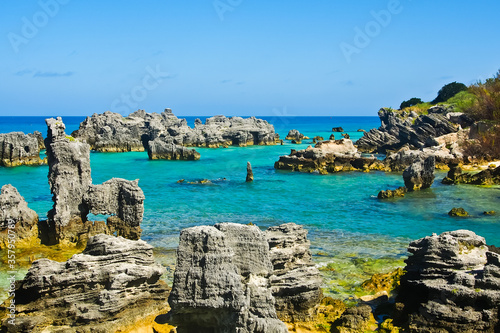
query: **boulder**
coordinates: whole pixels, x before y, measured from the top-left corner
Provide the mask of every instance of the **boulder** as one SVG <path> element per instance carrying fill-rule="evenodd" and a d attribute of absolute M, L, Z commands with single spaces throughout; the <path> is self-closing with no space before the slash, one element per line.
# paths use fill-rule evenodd
<path fill-rule="evenodd" d="M 403 177 L 405 186 L 409 191 L 413 191 L 428 188 L 432 185 L 435 177 L 434 175 L 435 167 L 435 160 L 434 156 L 430 156 L 424 160 L 420 159 L 414 163 L 403 172 Z"/>
<path fill-rule="evenodd" d="M 199 226 L 181 230 L 173 287 L 169 299 L 171 310 L 164 318 L 157 318 L 157 322 L 167 322 L 176 326 L 179 333 L 193 332 L 288 332 L 285 324 L 278 320 L 274 306 L 274 298 L 269 287 L 269 279 L 273 270 L 269 255 L 269 246 L 264 236 L 258 227 L 226 223 L 209 226 Z"/>
<path fill-rule="evenodd" d="M 16 323 L 13 327 L 5 319 L 2 323 L 2 331 L 11 332 L 105 332 L 126 331 L 140 328 L 141 323 L 150 329 L 154 319 L 167 305 L 168 287 L 159 280 L 165 269 L 154 262 L 152 247 L 143 241 L 134 241 L 107 235 L 99 235 L 90 238 L 83 253 L 75 255 L 67 261 L 61 263 L 46 259 L 41 259 L 34 262 L 23 280 L 16 284 L 15 298 L 16 310 Z"/>
<path fill-rule="evenodd" d="M 449 211 L 451 212 L 448 212 L 448 215 L 454 217 L 465 217 L 469 216 L 469 214 L 464 208 L 458 207 L 460 208 L 451 208 L 453 209 Z"/>
<path fill-rule="evenodd" d="M 285 138 L 287 140 L 292 140 L 292 143 L 299 144 L 305 139 L 309 139 L 309 138 L 301 133 L 297 130 L 295 129 L 291 129 L 293 130 L 290 130 Z"/>
<path fill-rule="evenodd" d="M 25 134 L 21 132 L 13 132 L 5 134 L 0 134 L 0 166 L 13 167 L 23 165 L 40 165 L 44 163 L 40 158 L 40 153 L 41 145 L 39 141 L 41 133 L 37 132 L 33 134 Z"/>
<path fill-rule="evenodd" d="M 310 243 L 307 237 L 307 231 L 302 226 L 292 223 L 288 223 L 275 227 L 271 227 L 266 230 L 265 236 L 269 245 L 269 254 L 273 267 L 273 273 L 270 278 L 271 290 L 273 295 L 276 300 L 275 308 L 279 319 L 288 323 L 311 321 L 315 315 L 316 308 L 320 303 L 323 297 L 321 289 L 322 279 L 319 271 L 315 266 L 312 260 L 310 249 Z"/>
<path fill-rule="evenodd" d="M 333 127 L 332 130 L 332 132 L 344 132 L 344 129 L 341 127 Z"/>
<path fill-rule="evenodd" d="M 404 197 L 408 190 L 406 187 L 400 187 L 394 190 L 383 190 L 378 193 L 378 199 L 388 199 L 398 197 Z"/>
<path fill-rule="evenodd" d="M 149 159 L 154 160 L 160 159 L 173 160 L 200 160 L 200 153 L 193 149 L 189 149 L 180 145 L 174 144 L 172 139 L 169 140 L 163 137 L 158 137 L 152 141 L 148 141 L 148 147 L 147 151 L 148 153 Z"/>
<path fill-rule="evenodd" d="M 15 245 L 15 248 L 30 247 L 39 243 L 38 236 L 38 216 L 35 211 L 29 208 L 26 202 L 14 186 L 8 184 L 1 187 L 0 196 L 0 249 L 7 249 L 9 244 Z"/>
<path fill-rule="evenodd" d="M 497 332 L 500 328 L 498 312 L 500 301 L 500 255 L 488 251 L 484 238 L 468 230 L 457 230 L 423 238 L 410 243 L 408 250 L 412 255 L 406 260 L 405 274 L 402 279 L 396 307 L 400 310 L 396 321 L 399 326 L 403 326 L 410 332 Z"/>
<path fill-rule="evenodd" d="M 331 330 L 332 333 L 348 333 L 371 332 L 377 330 L 378 326 L 376 321 L 372 313 L 372 308 L 368 305 L 362 305 L 358 306 L 347 308 L 340 318 L 333 322 Z"/>

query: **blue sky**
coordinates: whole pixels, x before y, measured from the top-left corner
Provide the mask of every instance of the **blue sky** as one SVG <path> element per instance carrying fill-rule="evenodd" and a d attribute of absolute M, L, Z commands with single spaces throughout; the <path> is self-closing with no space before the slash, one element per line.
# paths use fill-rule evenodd
<path fill-rule="evenodd" d="M 500 7 L 499 1 L 368 0 L 351 1 L 327 0 L 282 2 L 251 0 L 134 1 L 118 2 L 105 1 L 49 0 L 34 1 L 2 0 L 0 14 L 0 115 L 89 115 L 109 110 L 126 114 L 140 108 L 150 112 L 160 112 L 168 106 L 178 116 L 223 114 L 269 116 L 283 115 L 374 116 L 380 107 L 389 106 L 397 108 L 402 101 L 415 96 L 431 101 L 443 85 L 455 81 L 470 84 L 493 75 L 500 69 L 500 52 L 498 15 Z"/>

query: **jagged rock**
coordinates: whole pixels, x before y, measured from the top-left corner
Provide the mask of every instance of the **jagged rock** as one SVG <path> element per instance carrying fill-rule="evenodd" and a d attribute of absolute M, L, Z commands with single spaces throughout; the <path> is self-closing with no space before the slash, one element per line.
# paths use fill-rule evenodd
<path fill-rule="evenodd" d="M 373 157 L 361 157 L 361 155 L 353 145 L 351 140 L 343 139 L 335 141 L 325 141 L 317 143 L 314 148 L 310 147 L 304 150 L 291 150 L 290 155 L 280 156 L 279 161 L 275 162 L 276 169 L 306 172 L 317 172 L 322 173 L 360 170 L 358 171 L 375 170 L 383 170 L 385 167 L 382 162 Z"/>
<path fill-rule="evenodd" d="M 434 147 L 413 150 L 407 145 L 403 146 L 399 151 L 388 155 L 384 161 L 389 170 L 394 171 L 402 171 L 409 167 L 416 161 L 420 159 L 425 159 L 432 156 L 435 158 L 436 168 L 447 170 L 449 163 L 455 163 L 462 160 L 463 154 L 457 149 L 452 149 L 452 151 L 446 148 L 444 144 Z"/>
<path fill-rule="evenodd" d="M 148 142 L 148 153 L 149 159 L 154 160 L 158 159 L 177 160 L 200 160 L 200 153 L 193 149 L 189 149 L 185 147 L 178 145 L 174 144 L 172 139 L 169 140 L 163 137 L 160 137 Z"/>
<path fill-rule="evenodd" d="M 309 139 L 309 138 L 301 133 L 297 130 L 295 129 L 291 129 L 293 130 L 290 130 L 285 138 L 287 140 L 292 140 L 292 143 L 299 144 L 305 139 Z"/>
<path fill-rule="evenodd" d="M 489 251 L 483 238 L 468 230 L 458 230 L 437 235 L 429 236 L 410 243 L 408 250 L 412 255 L 406 260 L 405 274 L 401 280 L 401 285 L 398 297 L 400 311 L 397 321 L 399 326 L 403 326 L 410 332 L 497 332 L 500 328 L 498 315 L 500 300 L 500 255 Z"/>
<path fill-rule="evenodd" d="M 378 193 L 378 199 L 387 199 L 397 197 L 404 197 L 408 190 L 406 187 L 400 187 L 394 190 L 383 190 Z"/>
<path fill-rule="evenodd" d="M 435 167 L 435 160 L 434 156 L 430 156 L 424 160 L 422 158 L 414 163 L 403 172 L 403 177 L 405 186 L 409 191 L 413 191 L 428 188 L 432 185 L 435 177 L 434 175 Z"/>
<path fill-rule="evenodd" d="M 315 309 L 320 303 L 323 297 L 321 289 L 322 278 L 319 271 L 315 266 L 312 260 L 310 249 L 310 243 L 307 237 L 307 231 L 301 226 L 292 223 L 288 223 L 275 227 L 268 228 L 265 234 L 270 250 L 269 254 L 273 267 L 273 274 L 270 279 L 272 293 L 276 301 L 276 310 L 279 318 L 287 323 L 300 322 L 311 320 L 315 314 Z"/>
<path fill-rule="evenodd" d="M 26 202 L 14 186 L 9 184 L 2 186 L 0 196 L 0 249 L 6 249 L 10 243 L 16 246 L 14 248 L 29 247 L 35 244 L 39 243 L 38 236 L 38 216 L 35 211 L 29 208 Z M 11 237 L 9 242 L 9 229 L 11 233 Z"/>
<path fill-rule="evenodd" d="M 173 288 L 169 298 L 171 310 L 164 319 L 158 318 L 160 322 L 166 321 L 177 326 L 177 332 L 221 332 L 287 332 L 286 326 L 278 320 L 274 307 L 274 299 L 269 288 L 269 278 L 272 272 L 272 267 L 269 257 L 269 246 L 264 236 L 258 227 L 226 223 L 214 225 L 216 227 L 204 226 L 193 227 L 181 231 Z"/>
<path fill-rule="evenodd" d="M 331 333 L 354 333 L 374 331 L 378 328 L 378 326 L 372 313 L 371 307 L 367 305 L 359 305 L 361 306 L 351 307 L 346 309 L 339 319 L 332 323 Z"/>
<path fill-rule="evenodd" d="M 247 171 L 246 182 L 251 182 L 255 179 L 254 178 L 252 167 L 250 162 L 247 162 Z"/>
<path fill-rule="evenodd" d="M 329 138 L 330 141 L 334 141 L 335 139 L 335 135 L 333 134 L 331 134 Z"/>
<path fill-rule="evenodd" d="M 92 185 L 90 165 L 90 147 L 87 143 L 81 142 L 65 134 L 65 126 L 61 118 L 55 119 L 51 118 L 46 120 L 48 127 L 48 133 L 46 143 L 49 168 L 49 183 L 54 203 L 53 207 L 48 213 L 48 220 L 41 225 L 40 232 L 43 244 L 54 244 L 65 242 L 80 244 L 84 244 L 88 237 L 101 233 L 120 235 L 132 239 L 138 239 L 141 233 L 140 224 L 142 222 L 144 195 L 138 185 L 138 181 L 128 181 L 121 179 L 113 179 L 100 185 Z M 87 216 L 90 212 L 97 214 L 112 214 L 116 215 L 108 218 L 108 223 L 87 221 Z"/>
<path fill-rule="evenodd" d="M 437 137 L 458 131 L 458 128 L 453 125 L 445 116 L 438 113 L 431 113 L 427 115 L 422 115 L 415 119 L 413 123 L 403 115 L 390 109 L 382 108 L 378 114 L 381 121 L 381 126 L 377 129 L 372 129 L 368 132 L 365 132 L 363 137 L 359 139 L 356 143 L 359 149 L 364 152 L 372 152 L 385 153 L 389 150 L 395 150 L 399 149 L 406 144 L 413 148 L 424 148 L 429 137 Z"/>
<path fill-rule="evenodd" d="M 189 127 L 186 120 L 177 118 L 169 108 L 160 114 L 154 113 L 147 113 L 143 110 L 139 110 L 126 117 L 108 111 L 102 114 L 94 114 L 81 123 L 79 129 L 72 133 L 74 137 L 85 139 L 94 150 L 118 152 L 127 151 L 143 151 L 148 148 L 148 142 L 160 137 L 170 138 L 174 144 L 183 146 L 206 147 L 217 147 L 229 145 L 239 146 L 256 145 L 274 145 L 276 138 L 275 128 L 266 121 L 252 117 L 245 119 L 238 117 L 227 118 L 223 116 L 216 116 L 206 119 L 205 124 L 198 120 L 193 128 Z"/>
<path fill-rule="evenodd" d="M 16 314 L 16 323 L 13 327 L 4 320 L 2 324 L 2 332 L 106 332 L 127 331 L 132 328 L 139 329 L 136 325 L 140 322 L 146 323 L 149 317 L 149 328 L 154 318 L 167 306 L 168 286 L 159 280 L 165 269 L 154 262 L 152 247 L 143 241 L 133 241 L 106 235 L 100 235 L 90 238 L 83 253 L 75 255 L 66 262 L 61 263 L 46 259 L 41 259 L 34 262 L 23 280 L 17 283 L 15 294 Z"/>
<path fill-rule="evenodd" d="M 493 216 L 496 215 L 496 211 L 492 210 L 490 211 L 485 211 L 484 210 L 483 215 Z"/>
<path fill-rule="evenodd" d="M 40 158 L 40 142 L 39 144 L 40 133 L 36 132 L 33 134 L 25 134 L 21 132 L 12 132 L 5 134 L 0 134 L 0 166 L 13 167 L 23 165 L 40 165 L 44 163 Z"/>
<path fill-rule="evenodd" d="M 449 121 L 453 123 L 458 124 L 463 128 L 469 127 L 474 124 L 475 121 L 471 117 L 464 113 L 460 112 L 450 112 L 446 114 L 447 119 L 449 119 Z"/>
<path fill-rule="evenodd" d="M 495 168 L 489 168 L 478 173 L 473 174 L 471 173 L 463 173 L 459 165 L 460 164 L 450 164 L 450 170 L 447 175 L 448 176 L 443 179 L 442 183 L 447 184 L 462 184 L 485 185 L 500 185 L 500 166 Z"/>
<path fill-rule="evenodd" d="M 316 143 L 320 141 L 324 141 L 324 138 L 320 136 L 315 136 L 313 139 L 313 143 Z"/>
<path fill-rule="evenodd" d="M 332 127 L 332 132 L 344 132 L 344 129 L 341 127 L 334 127 L 333 129 Z"/>
<path fill-rule="evenodd" d="M 458 207 L 460 208 L 454 208 L 449 212 L 448 213 L 449 216 L 456 217 L 465 217 L 469 216 L 469 214 L 464 208 Z"/>
<path fill-rule="evenodd" d="M 48 213 L 48 217 L 51 234 L 54 233 L 57 240 L 65 238 L 72 238 L 73 234 L 65 235 L 64 230 L 74 224 L 80 224 L 85 221 L 89 210 L 84 206 L 83 197 L 92 182 L 91 178 L 90 159 L 90 148 L 88 144 L 74 140 L 66 135 L 65 130 L 65 126 L 60 116 L 57 119 L 51 118 L 46 120 L 48 131 L 45 143 L 47 154 L 49 169 L 49 173 L 48 178 L 54 204 L 52 209 Z"/>

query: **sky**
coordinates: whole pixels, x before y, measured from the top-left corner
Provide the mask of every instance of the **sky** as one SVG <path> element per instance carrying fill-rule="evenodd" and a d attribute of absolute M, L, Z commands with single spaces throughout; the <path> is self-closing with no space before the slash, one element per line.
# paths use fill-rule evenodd
<path fill-rule="evenodd" d="M 170 107 L 177 116 L 208 116 L 217 114 L 251 116 L 376 116 L 380 107 L 398 108 L 402 101 L 416 96 L 429 102 L 443 85 L 455 81 L 471 84 L 492 76 L 500 69 L 500 52 L 498 15 L 500 8 L 499 0 L 471 1 L 393 0 L 297 0 L 285 2 L 254 0 L 190 0 L 108 1 L 46 0 L 34 1 L 2 0 L 0 6 L 0 116 L 82 116 L 109 110 L 126 115 L 138 109 L 156 113 Z"/>

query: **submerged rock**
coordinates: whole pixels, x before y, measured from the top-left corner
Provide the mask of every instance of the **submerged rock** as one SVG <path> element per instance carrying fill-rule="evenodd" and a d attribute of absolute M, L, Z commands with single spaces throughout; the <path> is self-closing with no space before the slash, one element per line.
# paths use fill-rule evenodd
<path fill-rule="evenodd" d="M 40 165 L 44 163 L 40 157 L 40 150 L 42 146 L 40 142 L 41 135 L 38 131 L 33 134 L 25 134 L 21 132 L 11 132 L 13 133 L 0 134 L 0 166 L 13 167 L 23 165 Z"/>
<path fill-rule="evenodd" d="M 258 227 L 226 223 L 213 226 L 202 226 L 185 229 L 181 232 L 173 287 L 169 299 L 171 310 L 165 318 L 157 318 L 158 322 L 166 321 L 177 326 L 177 332 L 287 332 L 286 326 L 277 318 L 274 306 L 274 299 L 269 288 L 269 280 L 273 269 L 269 256 L 269 247 L 264 235 Z"/>
<path fill-rule="evenodd" d="M 411 332 L 497 332 L 500 328 L 499 320 L 500 288 L 500 255 L 488 251 L 484 238 L 466 230 L 457 230 L 423 238 L 410 243 L 408 250 L 412 255 L 406 260 L 405 274 L 402 278 L 398 299 L 400 312 L 397 321 L 399 326 L 403 326 Z"/>
<path fill-rule="evenodd" d="M 35 261 L 24 279 L 17 284 L 15 293 L 16 315 L 16 324 L 12 327 L 5 319 L 2 323 L 2 331 L 29 332 L 67 331 L 76 332 L 114 332 L 140 328 L 141 323 L 151 327 L 154 319 L 167 305 L 168 287 L 159 280 L 165 269 L 154 262 L 152 246 L 142 241 L 133 241 L 106 235 L 99 235 L 90 238 L 83 253 L 75 255 L 66 262 L 61 263 L 46 259 L 42 259 Z"/>
<path fill-rule="evenodd" d="M 38 216 L 35 211 L 29 208 L 26 202 L 14 186 L 8 184 L 1 187 L 0 198 L 0 249 L 7 249 L 9 244 L 15 245 L 15 248 L 28 247 L 39 243 L 38 234 Z"/>
<path fill-rule="evenodd" d="M 454 217 L 465 217 L 469 216 L 469 214 L 464 208 L 458 207 L 460 208 L 454 208 L 448 212 L 448 215 Z"/>

